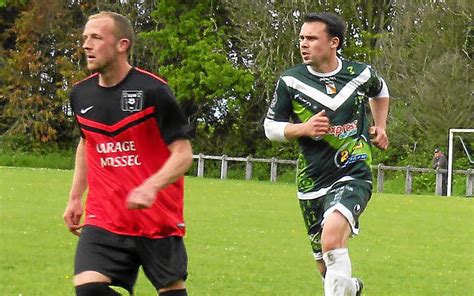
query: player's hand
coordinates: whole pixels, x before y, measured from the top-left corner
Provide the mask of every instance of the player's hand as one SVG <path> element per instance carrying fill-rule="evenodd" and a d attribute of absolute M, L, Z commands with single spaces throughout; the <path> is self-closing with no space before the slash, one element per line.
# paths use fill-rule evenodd
<path fill-rule="evenodd" d="M 307 121 L 303 124 L 304 131 L 307 137 L 319 137 L 325 135 L 329 130 L 330 123 L 328 118 L 325 112 L 325 110 L 323 110 L 318 113 L 314 115 Z"/>
<path fill-rule="evenodd" d="M 83 208 L 82 203 L 80 199 L 75 200 L 71 199 L 68 203 L 63 215 L 63 218 L 67 227 L 70 232 L 77 236 L 78 236 L 80 235 L 80 231 L 84 225 L 80 224 L 82 215 L 83 213 Z"/>
<path fill-rule="evenodd" d="M 373 126 L 369 128 L 369 133 L 371 137 L 371 141 L 374 145 L 380 149 L 384 150 L 388 148 L 389 144 L 388 136 L 387 135 L 385 129 L 384 129 L 380 127 Z"/>
<path fill-rule="evenodd" d="M 157 191 L 155 187 L 145 182 L 143 184 L 130 191 L 130 192 L 127 198 L 127 207 L 130 209 L 146 209 L 151 207 L 154 202 L 156 198 Z"/>

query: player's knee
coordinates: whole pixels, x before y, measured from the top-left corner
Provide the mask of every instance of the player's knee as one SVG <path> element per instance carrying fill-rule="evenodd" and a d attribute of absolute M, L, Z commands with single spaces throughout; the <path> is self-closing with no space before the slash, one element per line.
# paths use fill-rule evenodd
<path fill-rule="evenodd" d="M 117 292 L 110 288 L 108 283 L 98 282 L 94 283 L 89 283 L 81 285 L 75 287 L 76 293 L 77 296 L 94 296 L 98 295 L 109 296 L 120 296 L 121 294 Z"/>
<path fill-rule="evenodd" d="M 321 238 L 321 243 L 323 254 L 332 250 L 338 249 L 341 248 L 345 248 L 347 247 L 347 243 L 350 234 L 343 233 L 336 231 L 332 232 L 328 232 L 324 235 Z"/>
<path fill-rule="evenodd" d="M 342 247 L 342 244 L 340 240 L 334 237 L 329 237 L 324 240 L 322 245 L 323 247 L 323 253 L 325 253 L 338 248 Z"/>
<path fill-rule="evenodd" d="M 322 237 L 322 252 L 323 254 L 334 249 L 345 248 L 347 247 L 348 240 L 348 236 L 342 235 L 338 233 L 330 233 L 327 235 Z"/>
<path fill-rule="evenodd" d="M 327 231 L 327 232 L 323 234 L 321 241 L 322 249 L 322 253 L 325 253 L 331 250 L 339 248 L 344 247 L 344 237 L 341 235 L 336 231 Z"/>
<path fill-rule="evenodd" d="M 347 242 L 351 232 L 351 228 L 346 218 L 338 211 L 334 211 L 328 218 L 324 225 L 321 238 L 322 251 L 325 253 L 331 250 L 339 248 L 343 248 L 347 247 Z"/>
<path fill-rule="evenodd" d="M 106 283 L 110 284 L 112 281 L 109 277 L 101 273 L 94 271 L 89 270 L 78 273 L 74 277 L 74 286 L 79 286 L 84 284 L 93 283 Z"/>

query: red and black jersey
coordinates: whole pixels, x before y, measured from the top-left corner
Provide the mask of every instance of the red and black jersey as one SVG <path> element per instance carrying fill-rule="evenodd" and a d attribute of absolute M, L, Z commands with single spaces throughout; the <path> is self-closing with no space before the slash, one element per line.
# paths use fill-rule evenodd
<path fill-rule="evenodd" d="M 132 68 L 122 82 L 112 87 L 101 87 L 98 82 L 99 74 L 93 75 L 75 85 L 70 94 L 71 105 L 86 145 L 88 190 L 85 223 L 101 227 L 118 234 L 157 238 L 177 235 L 183 237 L 185 230 L 183 215 L 183 177 L 159 192 L 155 202 L 151 208 L 143 210 L 128 210 L 126 204 L 126 198 L 129 192 L 161 168 L 170 155 L 168 145 L 176 140 L 188 137 L 189 125 L 174 96 L 165 81 L 154 75 L 138 68 Z"/>

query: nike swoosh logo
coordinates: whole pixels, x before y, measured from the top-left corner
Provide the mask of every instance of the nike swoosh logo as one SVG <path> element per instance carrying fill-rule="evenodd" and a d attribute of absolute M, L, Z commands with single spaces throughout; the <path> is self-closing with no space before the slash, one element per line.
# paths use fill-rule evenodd
<path fill-rule="evenodd" d="M 80 110 L 81 115 L 82 114 L 85 114 L 86 113 L 94 107 L 95 106 L 91 106 Z"/>

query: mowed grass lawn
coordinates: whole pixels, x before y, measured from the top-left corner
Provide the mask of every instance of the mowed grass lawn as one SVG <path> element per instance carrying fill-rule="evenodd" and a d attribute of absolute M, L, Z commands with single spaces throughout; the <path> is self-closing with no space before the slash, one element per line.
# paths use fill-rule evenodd
<path fill-rule="evenodd" d="M 291 184 L 245 181 L 206 179 L 187 177 L 186 182 L 186 200 L 185 213 L 187 225 L 186 241 L 189 258 L 189 277 L 187 283 L 189 295 L 322 295 L 322 283 L 314 265 L 295 194 L 295 186 Z M 364 279 L 366 295 L 474 295 L 474 199 L 462 198 L 444 198 L 432 196 L 414 196 L 375 194 L 361 220 L 361 235 L 351 240 L 350 247 L 354 274 Z M 73 257 L 77 238 L 67 231 L 61 218 L 65 207 L 72 175 L 71 171 L 0 168 L 0 295 L 73 295 L 72 280 Z M 135 295 L 157 295 L 141 273 L 137 285 Z"/>

